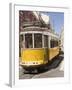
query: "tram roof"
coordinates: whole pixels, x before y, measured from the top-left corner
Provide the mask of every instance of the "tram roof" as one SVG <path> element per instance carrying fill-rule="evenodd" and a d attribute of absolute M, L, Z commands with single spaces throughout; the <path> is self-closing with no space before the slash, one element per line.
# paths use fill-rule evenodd
<path fill-rule="evenodd" d="M 31 26 L 32 27 L 27 27 L 23 28 L 21 32 L 20 33 L 20 34 L 29 33 L 41 33 L 45 34 L 59 38 L 58 37 L 60 36 L 53 31 L 52 30 L 45 27 L 41 27 Z"/>
<path fill-rule="evenodd" d="M 51 29 L 49 29 L 46 27 L 33 26 L 28 26 L 30 27 L 26 27 L 22 29 L 23 32 L 28 31 L 51 31 Z"/>

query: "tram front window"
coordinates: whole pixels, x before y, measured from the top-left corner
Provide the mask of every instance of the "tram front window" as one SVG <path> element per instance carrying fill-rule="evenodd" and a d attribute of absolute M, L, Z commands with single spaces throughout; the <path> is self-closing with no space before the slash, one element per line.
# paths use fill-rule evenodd
<path fill-rule="evenodd" d="M 37 48 L 42 48 L 42 34 L 34 34 L 34 47 Z"/>
<path fill-rule="evenodd" d="M 23 35 L 20 35 L 19 38 L 19 47 L 22 48 L 23 46 L 22 45 L 23 39 Z"/>
<path fill-rule="evenodd" d="M 46 35 L 44 35 L 44 47 L 48 48 L 48 36 Z"/>
<path fill-rule="evenodd" d="M 33 48 L 33 44 L 31 43 L 33 43 L 32 40 L 32 34 L 25 34 L 25 48 Z"/>

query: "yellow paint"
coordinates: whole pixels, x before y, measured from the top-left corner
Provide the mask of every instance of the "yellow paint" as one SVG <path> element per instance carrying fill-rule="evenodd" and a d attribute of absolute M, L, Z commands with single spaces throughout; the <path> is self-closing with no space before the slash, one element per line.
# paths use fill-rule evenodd
<path fill-rule="evenodd" d="M 24 63 L 33 62 L 40 64 L 44 64 L 48 63 L 48 60 L 50 60 L 54 57 L 59 53 L 59 48 L 55 47 L 57 48 L 50 48 L 49 50 L 47 49 L 42 48 L 40 49 L 22 49 L 21 52 L 21 62 L 23 63 L 26 62 Z"/>
<path fill-rule="evenodd" d="M 44 56 L 45 52 L 44 54 L 44 49 L 24 49 L 23 51 L 22 49 L 21 56 L 21 62 L 39 62 L 37 63 L 42 64 L 47 63 L 47 60 L 44 61 L 45 56 L 44 58 Z"/>
<path fill-rule="evenodd" d="M 50 48 L 49 51 L 49 60 L 52 60 L 55 56 L 59 54 L 59 48 L 57 47 L 53 48 Z"/>

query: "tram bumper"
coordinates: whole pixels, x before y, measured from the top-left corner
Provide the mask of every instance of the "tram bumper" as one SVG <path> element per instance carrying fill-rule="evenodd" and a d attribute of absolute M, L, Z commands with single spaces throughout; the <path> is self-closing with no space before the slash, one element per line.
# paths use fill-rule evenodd
<path fill-rule="evenodd" d="M 28 70 L 37 69 L 45 67 L 48 63 L 46 62 L 44 63 L 29 63 L 31 64 L 20 63 L 20 64 L 23 68 Z"/>

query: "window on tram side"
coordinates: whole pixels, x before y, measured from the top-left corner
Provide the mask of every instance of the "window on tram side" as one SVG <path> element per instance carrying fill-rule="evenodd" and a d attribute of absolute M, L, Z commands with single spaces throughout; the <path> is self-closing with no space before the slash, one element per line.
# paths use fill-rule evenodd
<path fill-rule="evenodd" d="M 46 35 L 44 35 L 44 47 L 46 47 L 47 49 L 48 45 L 48 36 Z"/>
<path fill-rule="evenodd" d="M 50 41 L 50 47 L 53 48 L 54 46 L 54 40 L 52 38 Z"/>
<path fill-rule="evenodd" d="M 34 48 L 42 48 L 42 34 L 34 34 Z"/>
<path fill-rule="evenodd" d="M 25 48 L 33 48 L 33 43 L 32 38 L 32 34 L 25 34 Z"/>
<path fill-rule="evenodd" d="M 58 41 L 56 39 L 55 44 L 55 46 L 58 46 Z"/>
<path fill-rule="evenodd" d="M 58 41 L 53 39 L 52 40 L 51 38 L 50 43 L 51 48 L 57 47 L 58 45 Z"/>

